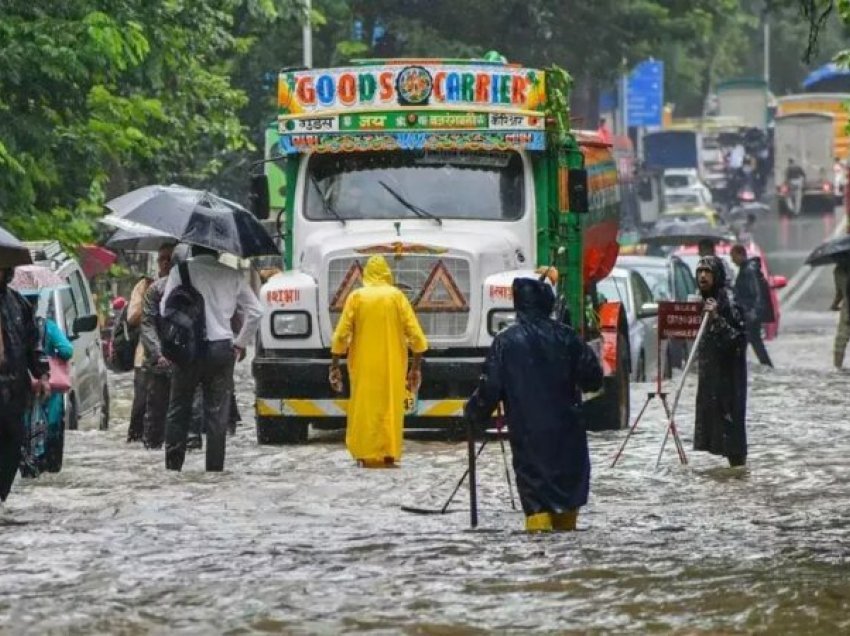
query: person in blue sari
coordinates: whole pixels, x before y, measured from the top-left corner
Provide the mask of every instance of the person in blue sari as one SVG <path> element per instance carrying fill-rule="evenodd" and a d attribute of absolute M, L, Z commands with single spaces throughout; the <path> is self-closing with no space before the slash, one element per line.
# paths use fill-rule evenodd
<path fill-rule="evenodd" d="M 53 391 L 49 396 L 40 400 L 38 406 L 43 409 L 47 423 L 43 454 L 30 458 L 38 472 L 59 472 L 62 466 L 64 446 L 64 393 Z M 55 309 L 52 300 L 52 290 L 42 290 L 41 297 L 32 294 L 26 296 L 37 309 L 37 323 L 42 339 L 42 347 L 45 355 L 67 361 L 73 357 L 73 345 L 56 322 L 54 316 Z M 31 411 L 28 415 L 28 421 L 32 416 Z"/>

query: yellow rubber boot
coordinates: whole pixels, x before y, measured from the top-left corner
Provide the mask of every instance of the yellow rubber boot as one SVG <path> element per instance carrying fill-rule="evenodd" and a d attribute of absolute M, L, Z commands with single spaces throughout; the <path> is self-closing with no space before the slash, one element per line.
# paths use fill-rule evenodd
<path fill-rule="evenodd" d="M 578 509 L 574 509 L 559 513 L 552 513 L 552 521 L 553 529 L 557 531 L 576 531 L 577 525 Z"/>
<path fill-rule="evenodd" d="M 536 514 L 530 515 L 526 517 L 526 531 L 530 533 L 545 532 L 551 532 L 553 529 L 553 524 L 552 515 L 547 512 L 542 512 Z"/>

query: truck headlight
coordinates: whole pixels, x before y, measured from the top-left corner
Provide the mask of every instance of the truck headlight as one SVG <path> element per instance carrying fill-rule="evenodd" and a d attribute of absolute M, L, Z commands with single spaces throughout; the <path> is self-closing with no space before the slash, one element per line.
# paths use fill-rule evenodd
<path fill-rule="evenodd" d="M 271 317 L 271 331 L 273 336 L 277 338 L 305 338 L 310 336 L 311 332 L 311 318 L 310 314 L 304 311 L 275 311 Z"/>
<path fill-rule="evenodd" d="M 494 336 L 498 333 L 516 322 L 516 312 L 512 310 L 507 310 L 493 309 L 488 314 L 488 330 L 491 336 Z"/>

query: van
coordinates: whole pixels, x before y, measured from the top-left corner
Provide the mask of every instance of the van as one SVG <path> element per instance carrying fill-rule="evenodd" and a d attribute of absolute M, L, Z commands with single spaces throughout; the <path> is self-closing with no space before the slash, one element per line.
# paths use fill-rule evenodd
<path fill-rule="evenodd" d="M 24 243 L 30 250 L 33 263 L 50 268 L 68 284 L 42 295 L 36 309 L 38 315 L 54 317 L 59 327 L 72 343 L 74 352 L 71 362 L 71 390 L 66 394 L 65 423 L 67 429 L 74 430 L 82 425 L 91 426 L 97 425 L 100 430 L 107 430 L 109 422 L 109 394 L 106 364 L 103 356 L 95 303 L 87 280 L 78 262 L 64 252 L 57 241 Z"/>

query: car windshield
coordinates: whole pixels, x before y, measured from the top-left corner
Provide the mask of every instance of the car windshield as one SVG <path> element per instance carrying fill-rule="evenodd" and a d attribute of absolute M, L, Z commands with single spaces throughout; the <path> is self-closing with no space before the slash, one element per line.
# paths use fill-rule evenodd
<path fill-rule="evenodd" d="M 679 188 L 688 187 L 690 181 L 688 175 L 676 174 L 669 175 L 664 175 L 664 183 L 665 187 L 670 188 Z"/>
<path fill-rule="evenodd" d="M 653 299 L 657 301 L 664 300 L 673 300 L 673 295 L 670 289 L 668 272 L 666 268 L 660 267 L 628 267 L 632 270 L 635 271 L 642 276 L 652 293 Z"/>
<path fill-rule="evenodd" d="M 610 276 L 597 283 L 596 287 L 597 293 L 603 297 L 605 301 L 612 302 L 622 301 L 627 312 L 631 310 L 631 301 L 628 294 L 627 283 L 625 278 L 617 276 Z"/>
<path fill-rule="evenodd" d="M 307 219 L 320 221 L 337 220 L 423 218 L 510 221 L 521 218 L 524 206 L 524 175 L 522 158 L 515 152 L 384 151 L 332 154 L 315 154 L 309 158 L 304 210 Z"/>
<path fill-rule="evenodd" d="M 700 197 L 697 193 L 678 193 L 676 194 L 669 194 L 665 195 L 665 202 L 668 207 L 678 206 L 683 207 L 695 207 L 702 204 Z"/>

